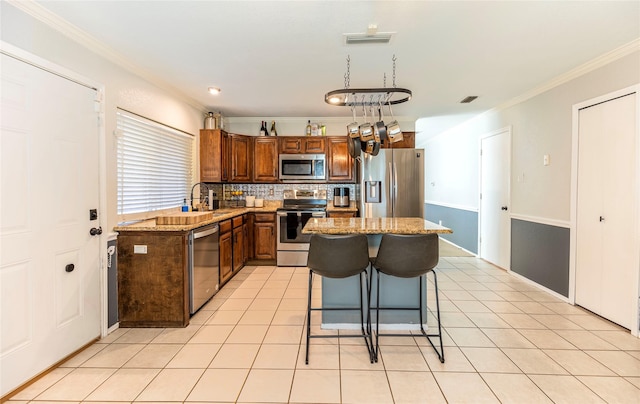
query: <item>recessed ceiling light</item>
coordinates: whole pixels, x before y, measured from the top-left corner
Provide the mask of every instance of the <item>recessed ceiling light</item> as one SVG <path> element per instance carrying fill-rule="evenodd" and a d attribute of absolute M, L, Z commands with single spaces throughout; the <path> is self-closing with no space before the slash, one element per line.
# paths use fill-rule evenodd
<path fill-rule="evenodd" d="M 219 94 L 221 91 L 221 89 L 216 87 L 209 87 L 208 90 L 209 93 L 215 95 Z"/>

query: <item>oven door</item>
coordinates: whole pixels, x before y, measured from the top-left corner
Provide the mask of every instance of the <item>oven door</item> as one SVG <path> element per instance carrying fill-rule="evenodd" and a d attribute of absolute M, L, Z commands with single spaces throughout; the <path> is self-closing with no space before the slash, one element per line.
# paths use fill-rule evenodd
<path fill-rule="evenodd" d="M 302 234 L 302 230 L 307 221 L 316 218 L 322 218 L 326 217 L 326 212 L 322 211 L 280 211 L 276 213 L 278 217 L 277 236 L 277 251 L 308 251 L 311 234 Z"/>

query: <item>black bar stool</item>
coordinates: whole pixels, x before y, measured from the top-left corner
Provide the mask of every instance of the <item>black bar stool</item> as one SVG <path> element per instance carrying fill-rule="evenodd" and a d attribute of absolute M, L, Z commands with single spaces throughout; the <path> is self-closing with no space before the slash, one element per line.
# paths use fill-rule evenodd
<path fill-rule="evenodd" d="M 313 234 L 311 237 L 307 265 L 309 269 L 309 283 L 308 296 L 306 352 L 305 363 L 309 364 L 309 346 L 310 338 L 364 337 L 372 364 L 374 362 L 369 306 L 368 302 L 370 298 L 368 275 L 367 270 L 369 266 L 368 243 L 367 237 L 363 234 L 345 235 L 329 235 Z M 314 273 L 324 277 L 339 279 L 359 275 L 360 303 L 359 307 L 345 307 L 317 308 L 311 307 L 313 277 Z M 322 311 L 325 310 L 359 310 L 362 334 L 340 335 L 311 335 L 311 311 Z M 364 280 L 366 287 L 366 296 L 362 286 Z M 365 308 L 367 312 L 365 328 Z M 365 307 L 363 300 L 367 302 Z"/>
<path fill-rule="evenodd" d="M 379 343 L 379 336 L 413 336 L 405 334 L 379 334 L 379 316 L 380 310 L 419 310 L 420 331 L 427 339 L 436 352 L 440 361 L 444 364 L 444 354 L 440 318 L 437 277 L 434 269 L 438 262 L 439 256 L 438 234 L 427 234 L 409 235 L 383 234 L 377 256 L 371 259 L 372 265 L 375 269 L 377 277 L 376 318 L 376 333 L 374 352 L 374 360 L 378 361 Z M 401 278 L 410 278 L 419 277 L 419 307 L 380 307 L 380 273 Z M 429 272 L 433 273 L 435 290 L 438 326 L 438 333 L 427 334 L 423 326 L 423 308 L 427 302 L 423 306 L 422 295 L 423 283 L 426 283 L 426 276 Z M 439 337 L 440 349 L 439 352 L 430 337 Z"/>

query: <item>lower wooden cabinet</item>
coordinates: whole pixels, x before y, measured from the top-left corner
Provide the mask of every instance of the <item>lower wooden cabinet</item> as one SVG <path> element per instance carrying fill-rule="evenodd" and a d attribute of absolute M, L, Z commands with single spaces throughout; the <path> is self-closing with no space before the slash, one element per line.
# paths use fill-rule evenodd
<path fill-rule="evenodd" d="M 220 285 L 222 285 L 230 279 L 233 273 L 233 252 L 231 220 L 226 220 L 219 223 L 220 233 L 219 237 L 220 271 Z"/>
<path fill-rule="evenodd" d="M 254 213 L 253 233 L 254 259 L 271 260 L 276 259 L 276 217 L 274 213 Z"/>
<path fill-rule="evenodd" d="M 128 232 L 121 232 L 117 239 L 118 263 L 118 301 L 119 323 L 121 327 L 185 327 L 189 322 L 189 297 L 187 232 Z M 146 245 L 146 254 L 134 253 L 134 245 Z"/>
<path fill-rule="evenodd" d="M 339 211 L 341 212 L 329 212 L 327 213 L 327 217 L 332 218 L 349 218 L 356 217 L 356 213 L 355 211 L 351 212 Z"/>

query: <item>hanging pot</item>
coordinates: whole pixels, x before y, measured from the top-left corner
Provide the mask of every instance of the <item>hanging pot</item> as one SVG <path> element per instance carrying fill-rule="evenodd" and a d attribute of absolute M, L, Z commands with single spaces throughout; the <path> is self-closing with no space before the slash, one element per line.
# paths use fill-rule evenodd
<path fill-rule="evenodd" d="M 367 122 L 366 109 L 364 105 L 364 100 L 363 102 L 363 113 L 364 123 L 359 126 L 359 136 L 361 141 L 366 142 L 373 139 L 374 135 L 374 131 L 373 126 L 371 123 Z"/>
<path fill-rule="evenodd" d="M 355 137 L 349 136 L 347 140 L 348 150 L 350 156 L 355 159 L 356 158 L 361 155 L 361 142 L 358 137 Z"/>
<path fill-rule="evenodd" d="M 379 143 L 387 140 L 387 128 L 384 123 L 382 117 L 382 113 L 381 108 L 378 108 L 379 121 L 375 123 L 375 134 L 378 138 L 379 139 Z"/>
<path fill-rule="evenodd" d="M 398 142 L 403 140 L 403 135 L 398 123 L 393 116 L 393 114 L 390 103 L 388 103 L 390 113 L 394 120 L 387 125 L 387 136 L 390 143 Z"/>

